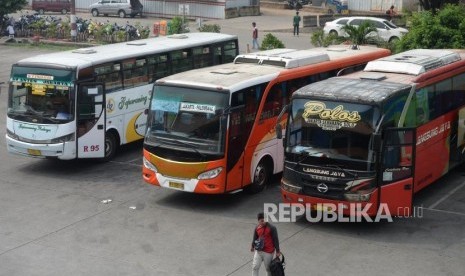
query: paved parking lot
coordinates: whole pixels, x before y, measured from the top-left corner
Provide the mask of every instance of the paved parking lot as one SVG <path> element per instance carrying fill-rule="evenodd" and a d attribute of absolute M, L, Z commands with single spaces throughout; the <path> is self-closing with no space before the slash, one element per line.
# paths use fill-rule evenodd
<path fill-rule="evenodd" d="M 124 147 L 114 161 L 103 163 L 85 160 L 64 162 L 60 161 L 32 159 L 10 155 L 6 152 L 5 139 L 0 138 L 0 275 L 235 275 L 251 275 L 251 256 L 249 249 L 257 212 L 263 209 L 263 203 L 280 203 L 279 176 L 275 177 L 273 185 L 259 195 L 236 194 L 232 195 L 204 196 L 159 189 L 145 184 L 141 177 L 141 143 L 136 143 Z M 424 206 L 422 217 L 398 219 L 391 223 L 310 223 L 302 219 L 294 223 L 277 223 L 282 250 L 287 260 L 286 275 L 465 275 L 465 185 L 464 168 L 459 168 L 419 194 L 415 200 L 415 206 Z M 11 64 L 17 60 L 47 50 L 30 50 L 0 45 L 0 82 L 8 80 Z M 3 88 L 0 97 L 0 136 L 5 137 L 6 92 Z M 261 18 L 242 18 L 239 20 L 260 22 Z M 300 47 L 290 41 L 290 47 Z M 102 200 L 113 200 L 105 205 Z M 261 275 L 266 275 L 262 267 Z"/>

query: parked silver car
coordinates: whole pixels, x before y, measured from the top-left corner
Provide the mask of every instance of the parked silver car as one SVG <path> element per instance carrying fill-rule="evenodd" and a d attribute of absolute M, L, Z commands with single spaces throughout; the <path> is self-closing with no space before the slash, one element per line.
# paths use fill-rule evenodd
<path fill-rule="evenodd" d="M 112 15 L 117 15 L 122 18 L 126 17 L 128 15 L 133 17 L 139 14 L 142 18 L 142 13 L 143 5 L 137 0 L 101 0 L 96 3 L 90 5 L 89 8 L 93 16 L 97 16 L 101 14 L 105 16 Z"/>

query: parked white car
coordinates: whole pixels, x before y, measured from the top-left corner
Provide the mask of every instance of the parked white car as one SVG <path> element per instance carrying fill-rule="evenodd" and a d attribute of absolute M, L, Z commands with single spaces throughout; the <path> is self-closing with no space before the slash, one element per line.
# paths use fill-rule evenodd
<path fill-rule="evenodd" d="M 397 26 L 391 22 L 385 19 L 373 17 L 343 17 L 326 23 L 323 29 L 325 34 L 334 34 L 338 36 L 348 37 L 347 33 L 342 30 L 342 27 L 347 24 L 355 26 L 359 26 L 363 21 L 369 21 L 372 25 L 376 27 L 378 31 L 377 33 L 373 32 L 369 34 L 370 37 L 374 37 L 378 36 L 384 41 L 388 42 L 392 42 L 399 39 L 408 32 L 408 30 Z"/>

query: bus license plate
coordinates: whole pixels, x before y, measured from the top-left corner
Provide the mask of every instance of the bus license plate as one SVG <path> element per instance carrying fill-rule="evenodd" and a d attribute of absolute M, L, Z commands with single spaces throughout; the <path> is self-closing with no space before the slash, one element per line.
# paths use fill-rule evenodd
<path fill-rule="evenodd" d="M 317 211 L 330 212 L 332 211 L 332 208 L 330 206 L 319 204 L 317 204 L 313 206 L 313 210 Z"/>
<path fill-rule="evenodd" d="M 169 185 L 169 187 L 172 188 L 183 190 L 184 190 L 184 185 L 183 183 L 175 182 L 171 182 L 170 180 Z"/>
<path fill-rule="evenodd" d="M 41 151 L 39 150 L 32 149 L 28 149 L 28 153 L 31 155 L 37 156 L 41 156 Z"/>

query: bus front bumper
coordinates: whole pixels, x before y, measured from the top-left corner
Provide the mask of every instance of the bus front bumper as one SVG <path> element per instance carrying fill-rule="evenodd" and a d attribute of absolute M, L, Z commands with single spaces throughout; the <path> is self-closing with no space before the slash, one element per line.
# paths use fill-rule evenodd
<path fill-rule="evenodd" d="M 6 135 L 6 140 L 7 148 L 8 152 L 13 154 L 30 157 L 39 158 L 56 158 L 66 160 L 73 159 L 75 158 L 75 154 L 65 152 L 66 144 L 74 144 L 75 141 L 61 143 L 51 144 L 36 144 L 28 143 L 16 140 Z"/>
<path fill-rule="evenodd" d="M 376 215 L 378 210 L 378 189 L 373 193 L 369 201 L 365 202 L 353 202 L 338 200 L 334 200 L 314 197 L 306 195 L 290 192 L 286 190 L 281 186 L 281 192 L 282 198 L 284 203 L 295 204 L 301 204 L 312 211 L 332 212 L 346 216 L 360 216 L 362 211 L 366 214 L 371 217 Z"/>

